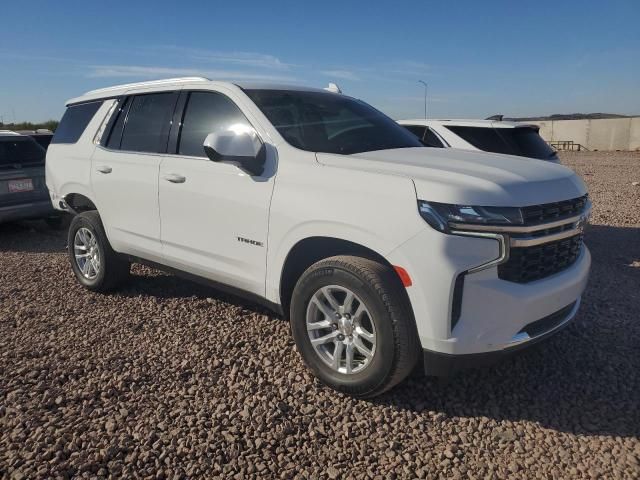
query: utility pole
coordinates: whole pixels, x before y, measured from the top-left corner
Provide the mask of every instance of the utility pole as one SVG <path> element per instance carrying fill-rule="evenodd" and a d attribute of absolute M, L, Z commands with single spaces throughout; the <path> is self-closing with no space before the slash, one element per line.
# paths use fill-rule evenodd
<path fill-rule="evenodd" d="M 424 85 L 424 115 L 425 121 L 427 118 L 427 101 L 428 89 L 428 85 L 425 81 L 421 80 L 418 80 L 418 82 Z"/>

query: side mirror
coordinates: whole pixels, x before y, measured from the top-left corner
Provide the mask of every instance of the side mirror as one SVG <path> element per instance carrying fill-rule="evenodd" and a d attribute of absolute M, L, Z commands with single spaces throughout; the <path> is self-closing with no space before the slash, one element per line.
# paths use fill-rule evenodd
<path fill-rule="evenodd" d="M 265 156 L 265 149 L 264 145 L 253 128 L 245 125 L 233 125 L 228 130 L 211 133 L 206 137 L 203 144 L 204 150 L 207 155 L 212 161 L 219 162 L 227 162 L 236 164 L 242 169 L 248 172 L 253 176 L 262 174 L 264 170 Z"/>

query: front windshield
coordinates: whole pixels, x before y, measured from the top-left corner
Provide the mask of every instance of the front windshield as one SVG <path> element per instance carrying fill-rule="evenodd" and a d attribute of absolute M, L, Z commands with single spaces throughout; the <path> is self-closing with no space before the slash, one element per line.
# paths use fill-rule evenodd
<path fill-rule="evenodd" d="M 388 117 L 364 102 L 339 94 L 309 91 L 283 90 L 244 90 L 247 94 L 262 111 L 286 141 L 293 146 L 306 151 L 341 154 L 346 155 L 370 151 L 423 146 L 415 136 Z"/>

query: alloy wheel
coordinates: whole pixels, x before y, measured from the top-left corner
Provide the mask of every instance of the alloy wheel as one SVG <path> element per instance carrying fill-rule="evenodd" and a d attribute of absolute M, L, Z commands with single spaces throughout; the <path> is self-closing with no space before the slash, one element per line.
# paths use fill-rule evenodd
<path fill-rule="evenodd" d="M 353 292 L 347 288 L 336 285 L 329 285 L 321 288 L 314 293 L 307 308 L 306 317 L 306 327 L 309 339 L 315 351 L 325 364 L 337 372 L 344 374 L 352 374 L 360 372 L 370 365 L 376 351 L 376 330 L 369 311 L 363 301 Z"/>
<path fill-rule="evenodd" d="M 85 227 L 80 227 L 75 235 L 73 248 L 76 264 L 83 277 L 89 280 L 95 279 L 99 275 L 101 264 L 100 253 L 95 235 L 92 231 Z"/>

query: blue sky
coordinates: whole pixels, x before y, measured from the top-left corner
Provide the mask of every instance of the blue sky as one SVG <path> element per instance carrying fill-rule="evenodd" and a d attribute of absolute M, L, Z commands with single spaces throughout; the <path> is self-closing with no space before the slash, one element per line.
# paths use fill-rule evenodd
<path fill-rule="evenodd" d="M 1 8 L 0 77 L 0 114 L 5 122 L 59 118 L 63 112 L 65 100 L 93 88 L 150 79 L 199 74 L 218 79 L 251 79 L 324 86 L 330 81 L 338 83 L 345 92 L 369 102 L 397 119 L 423 115 L 423 89 L 418 80 L 429 83 L 429 115 L 443 117 L 483 117 L 497 112 L 516 116 L 576 112 L 640 113 L 640 0 L 472 1 L 288 1 L 224 2 L 202 1 L 107 2 L 31 0 L 27 2 L 8 2 Z"/>

